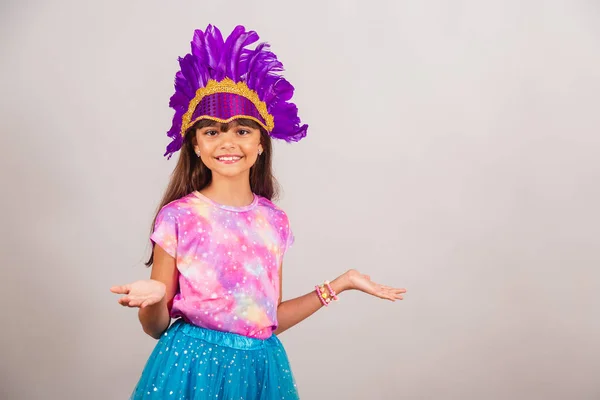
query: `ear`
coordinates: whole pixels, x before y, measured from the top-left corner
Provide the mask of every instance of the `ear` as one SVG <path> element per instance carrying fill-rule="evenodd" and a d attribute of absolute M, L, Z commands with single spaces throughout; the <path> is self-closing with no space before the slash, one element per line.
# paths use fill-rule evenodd
<path fill-rule="evenodd" d="M 258 146 L 258 150 L 259 154 L 263 153 L 264 150 L 263 149 L 262 144 L 259 144 Z"/>

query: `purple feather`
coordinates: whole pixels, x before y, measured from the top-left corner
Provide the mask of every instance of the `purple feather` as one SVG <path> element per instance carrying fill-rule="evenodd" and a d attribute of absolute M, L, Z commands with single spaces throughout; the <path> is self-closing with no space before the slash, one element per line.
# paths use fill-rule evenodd
<path fill-rule="evenodd" d="M 227 64 L 227 76 L 231 78 L 236 82 L 240 80 L 240 78 L 238 71 L 243 73 L 240 74 L 245 74 L 246 71 L 239 71 L 238 69 L 241 63 L 241 57 L 243 48 L 255 42 L 259 39 L 258 35 L 254 31 L 245 32 L 245 28 L 242 26 L 238 26 L 226 41 L 226 50 L 223 54 L 223 59 Z"/>
<path fill-rule="evenodd" d="M 195 95 L 196 90 L 200 87 L 198 68 L 195 57 L 191 54 L 187 54 L 183 59 L 180 59 L 181 72 L 184 78 L 188 85 L 188 87 L 191 92 L 191 96 L 190 101 Z"/>
<path fill-rule="evenodd" d="M 193 39 L 191 43 L 192 54 L 200 60 L 204 60 L 208 59 L 208 54 L 205 43 L 205 34 L 199 29 L 194 31 L 194 35 Z"/>
<path fill-rule="evenodd" d="M 209 74 L 213 80 L 222 81 L 225 77 L 225 70 L 220 66 L 222 53 L 224 45 L 223 39 L 221 33 L 218 28 L 209 25 L 206 30 L 206 45 L 208 56 L 208 60 Z M 198 60 L 202 62 L 206 60 Z"/>
<path fill-rule="evenodd" d="M 170 106 L 173 107 L 176 105 L 187 106 L 193 97 L 193 90 L 190 88 L 181 71 L 178 71 L 175 78 L 175 92 L 170 100 Z"/>
<path fill-rule="evenodd" d="M 287 101 L 291 99 L 293 95 L 294 91 L 294 87 L 284 78 L 279 78 L 273 85 L 270 92 L 268 100 L 265 100 L 266 102 L 275 103 L 275 104 L 281 101 Z"/>

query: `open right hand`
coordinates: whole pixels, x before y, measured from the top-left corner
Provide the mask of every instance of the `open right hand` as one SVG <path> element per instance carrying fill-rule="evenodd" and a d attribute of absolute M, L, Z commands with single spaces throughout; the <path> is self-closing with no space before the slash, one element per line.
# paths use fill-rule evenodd
<path fill-rule="evenodd" d="M 151 279 L 146 280 L 141 280 L 128 284 L 120 286 L 114 286 L 110 288 L 111 292 L 125 295 L 118 299 L 118 303 L 124 306 L 144 308 L 151 305 L 158 303 L 165 297 L 166 292 L 166 288 L 165 284 L 159 281 Z"/>

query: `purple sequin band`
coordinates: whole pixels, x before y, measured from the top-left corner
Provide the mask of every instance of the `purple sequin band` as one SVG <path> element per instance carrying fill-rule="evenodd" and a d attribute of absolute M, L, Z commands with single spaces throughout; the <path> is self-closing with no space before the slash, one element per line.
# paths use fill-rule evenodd
<path fill-rule="evenodd" d="M 254 120 L 267 129 L 266 123 L 253 103 L 245 97 L 231 93 L 214 93 L 203 98 L 194 111 L 192 115 L 191 121 L 196 121 L 203 118 L 212 119 L 223 123 L 230 122 L 232 119 L 245 117 Z"/>

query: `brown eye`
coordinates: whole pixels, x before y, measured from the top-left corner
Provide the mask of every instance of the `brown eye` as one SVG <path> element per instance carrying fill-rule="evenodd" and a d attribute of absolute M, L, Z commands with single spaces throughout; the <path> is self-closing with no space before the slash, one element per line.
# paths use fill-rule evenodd
<path fill-rule="evenodd" d="M 204 132 L 205 135 L 211 137 L 215 136 L 219 133 L 215 130 L 208 130 Z"/>
<path fill-rule="evenodd" d="M 243 129 L 238 131 L 238 134 L 242 136 L 247 135 L 251 133 L 249 130 L 245 130 Z"/>

